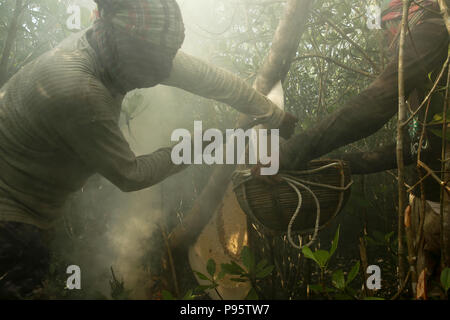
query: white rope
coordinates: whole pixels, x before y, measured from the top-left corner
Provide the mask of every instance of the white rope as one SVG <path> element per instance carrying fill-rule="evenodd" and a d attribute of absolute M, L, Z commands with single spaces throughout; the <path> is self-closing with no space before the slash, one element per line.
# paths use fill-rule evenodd
<path fill-rule="evenodd" d="M 303 184 L 294 180 L 292 180 L 286 177 L 282 177 L 295 191 L 297 194 L 299 199 L 297 207 L 295 212 L 290 221 L 288 225 L 287 235 L 289 243 L 295 248 L 300 250 L 304 247 L 308 247 L 312 245 L 316 241 L 319 230 L 320 222 L 320 203 L 317 197 L 312 190 Z M 295 220 L 299 214 L 302 204 L 302 196 L 300 190 L 296 186 L 296 184 L 302 187 L 308 191 L 313 197 L 316 203 L 317 211 L 313 237 L 308 243 L 303 246 L 296 245 L 292 238 L 292 227 Z"/>
<path fill-rule="evenodd" d="M 353 180 L 346 186 L 340 187 L 312 182 L 308 181 L 285 174 L 279 176 L 290 185 L 294 190 L 297 194 L 299 199 L 297 207 L 293 216 L 292 216 L 288 225 L 287 235 L 289 243 L 295 248 L 300 250 L 305 247 L 309 247 L 316 241 L 320 227 L 320 202 L 315 194 L 306 184 L 343 192 L 349 189 L 353 183 Z M 292 238 L 292 227 L 294 223 L 300 212 L 303 200 L 301 193 L 297 186 L 299 186 L 305 189 L 311 194 L 315 201 L 317 210 L 313 236 L 311 240 L 306 244 L 302 246 L 295 244 Z M 335 162 L 315 169 L 303 171 L 298 173 L 305 174 L 309 174 L 319 172 L 332 167 L 340 166 L 339 162 Z M 340 211 L 342 205 L 343 199 L 343 194 L 341 193 L 338 206 L 335 215 Z M 344 179 L 342 179 L 341 184 L 344 185 Z"/>

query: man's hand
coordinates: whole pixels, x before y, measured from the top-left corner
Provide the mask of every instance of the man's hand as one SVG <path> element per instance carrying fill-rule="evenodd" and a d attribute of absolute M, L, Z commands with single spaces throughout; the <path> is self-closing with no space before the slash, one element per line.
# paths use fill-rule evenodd
<path fill-rule="evenodd" d="M 280 125 L 280 136 L 285 139 L 289 139 L 294 133 L 295 132 L 295 128 L 298 122 L 298 118 L 288 112 L 285 112 L 284 117 Z"/>

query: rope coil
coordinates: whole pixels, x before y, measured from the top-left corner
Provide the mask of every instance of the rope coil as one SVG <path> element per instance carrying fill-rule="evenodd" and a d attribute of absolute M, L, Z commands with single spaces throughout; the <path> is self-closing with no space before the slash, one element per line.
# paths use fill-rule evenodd
<path fill-rule="evenodd" d="M 314 186 L 337 191 L 340 191 L 339 202 L 336 210 L 332 217 L 334 218 L 341 210 L 344 199 L 344 192 L 348 190 L 353 185 L 353 181 L 351 181 L 345 186 L 345 176 L 342 169 L 342 163 L 338 162 L 334 162 L 318 168 L 302 171 L 296 171 L 295 174 L 310 174 L 317 173 L 332 167 L 336 167 L 341 169 L 341 187 L 308 181 L 291 175 L 290 172 L 279 174 L 278 177 L 289 185 L 296 193 L 298 197 L 298 203 L 296 209 L 289 222 L 287 229 L 287 237 L 290 245 L 297 249 L 301 250 L 305 247 L 310 247 L 317 239 L 318 233 L 321 229 L 320 224 L 321 209 L 320 208 L 320 202 L 317 196 L 308 186 Z M 313 233 L 311 240 L 303 246 L 295 244 L 292 235 L 292 228 L 295 221 L 299 215 L 303 202 L 303 197 L 299 187 L 310 193 L 316 205 L 316 214 L 315 225 L 313 229 L 307 230 L 301 233 L 304 234 Z M 244 170 L 235 172 L 247 178 L 239 182 L 234 189 L 238 188 L 239 186 L 252 179 L 251 170 Z M 264 226 L 254 214 L 251 214 L 252 218 L 257 221 L 260 225 Z"/>

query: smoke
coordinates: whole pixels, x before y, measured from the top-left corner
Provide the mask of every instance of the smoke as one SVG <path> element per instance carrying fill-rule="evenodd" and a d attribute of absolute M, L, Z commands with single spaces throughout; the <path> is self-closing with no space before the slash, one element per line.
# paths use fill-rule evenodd
<path fill-rule="evenodd" d="M 133 289 L 132 297 L 138 299 L 146 299 L 146 290 L 152 285 L 151 280 L 152 270 L 146 270 L 142 268 L 142 259 L 145 252 L 154 245 L 148 242 L 154 232 L 160 232 L 158 225 L 163 213 L 169 213 L 171 204 L 167 204 L 164 211 L 164 199 L 174 199 L 176 194 L 181 192 L 180 185 L 191 186 L 192 182 L 190 172 L 184 172 L 168 179 L 161 184 L 139 192 L 128 194 L 120 213 L 115 220 L 108 237 L 110 239 L 115 257 L 115 266 L 124 280 L 126 286 Z M 124 133 L 134 152 L 139 155 L 150 153 L 162 147 L 174 144 L 170 141 L 171 132 L 177 128 L 192 128 L 194 120 L 200 120 L 199 115 L 205 111 L 205 106 L 183 104 L 183 94 L 177 89 L 160 86 L 151 89 L 140 90 L 131 94 L 141 94 L 144 98 L 145 111 L 131 121 L 131 130 L 125 129 Z M 213 12 L 217 1 L 211 0 L 180 0 L 179 4 L 182 12 L 186 28 L 186 38 L 182 50 L 189 53 L 207 60 L 212 60 L 210 55 L 214 46 L 213 41 L 208 41 L 202 34 L 206 33 L 203 29 L 214 32 L 221 28 L 221 22 Z M 209 102 L 206 108 L 213 108 Z"/>
<path fill-rule="evenodd" d="M 161 217 L 161 209 L 160 196 L 158 199 L 158 192 L 160 188 L 156 187 L 151 191 L 141 191 L 129 196 L 120 216 L 114 223 L 111 230 L 108 234 L 108 238 L 113 249 L 114 258 L 113 265 L 118 275 L 123 278 L 126 288 L 132 289 L 131 297 L 137 299 L 143 299 L 147 298 L 146 291 L 151 285 L 151 270 L 145 269 L 142 264 L 142 258 L 151 243 L 146 243 L 152 233 L 158 232 L 158 222 Z"/>
<path fill-rule="evenodd" d="M 73 201 L 84 201 L 84 205 L 78 205 L 76 213 L 101 225 L 106 231 L 93 238 L 80 242 L 71 260 L 74 264 L 81 265 L 90 287 L 109 297 L 111 292 L 108 281 L 111 277 L 110 267 L 113 267 L 118 280 L 123 280 L 126 289 L 132 289 L 130 299 L 148 299 L 148 289 L 153 285 L 152 278 L 153 272 L 143 262 L 150 249 L 158 244 L 151 242 L 152 236 L 160 232 L 159 225 L 165 214 L 176 215 L 176 200 L 183 194 L 196 194 L 195 185 L 192 180 L 192 169 L 198 172 L 201 168 L 190 168 L 160 184 L 138 192 L 124 194 L 103 178 L 97 178 Z M 194 120 L 205 120 L 214 113 L 214 104 L 204 99 L 198 98 L 174 88 L 159 86 L 154 88 L 134 91 L 127 96 L 124 105 L 139 101 L 139 105 L 129 117 L 121 122 L 124 135 L 137 156 L 150 153 L 173 144 L 170 140 L 172 131 L 178 128 L 192 129 Z M 213 34 L 222 32 L 234 18 L 233 10 L 224 6 L 218 6 L 219 0 L 179 0 L 186 28 L 186 38 L 182 50 L 215 64 L 212 54 L 215 45 Z M 93 1 L 81 1 L 83 5 L 91 6 Z M 207 180 L 207 170 L 203 176 Z M 97 227 L 91 226 L 94 233 Z M 177 220 L 173 215 L 171 220 Z"/>

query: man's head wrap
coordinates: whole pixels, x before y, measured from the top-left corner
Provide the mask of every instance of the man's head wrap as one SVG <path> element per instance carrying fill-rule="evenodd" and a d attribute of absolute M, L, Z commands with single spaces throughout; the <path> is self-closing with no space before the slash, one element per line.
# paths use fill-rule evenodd
<path fill-rule="evenodd" d="M 144 88 L 154 86 L 169 76 L 172 66 L 172 61 L 184 40 L 184 26 L 180 10 L 175 0 L 95 0 L 99 8 L 99 18 L 94 24 L 93 38 L 103 64 L 107 69 L 116 86 L 123 92 L 127 92 L 137 88 Z"/>
<path fill-rule="evenodd" d="M 385 27 L 391 34 L 391 36 L 395 36 L 398 32 L 402 16 L 403 4 L 402 0 L 384 0 L 382 4 L 382 22 Z M 409 9 L 409 14 L 408 19 L 410 28 L 413 29 L 415 25 L 420 24 L 425 13 L 425 10 L 421 7 L 437 6 L 436 0 L 419 0 L 415 2 L 420 3 L 420 6 L 414 3 L 412 3 Z"/>

